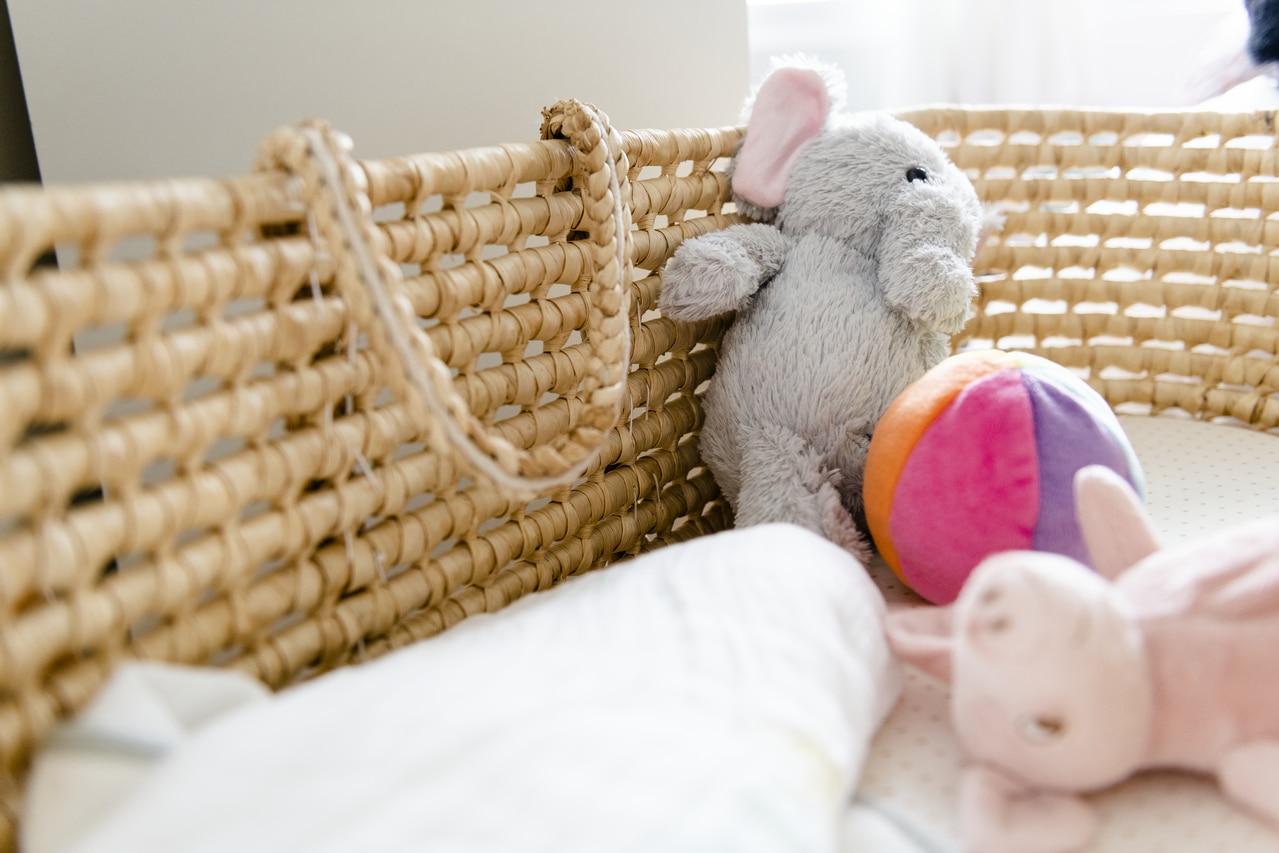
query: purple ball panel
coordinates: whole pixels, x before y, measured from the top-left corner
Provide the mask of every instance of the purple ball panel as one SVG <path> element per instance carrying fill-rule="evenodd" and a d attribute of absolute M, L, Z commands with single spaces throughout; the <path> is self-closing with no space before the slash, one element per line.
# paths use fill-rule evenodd
<path fill-rule="evenodd" d="M 1024 370 L 1022 377 L 1031 402 L 1040 468 L 1040 512 L 1032 543 L 1033 549 L 1065 555 L 1087 565 L 1092 565 L 1075 513 L 1073 494 L 1073 480 L 1077 469 L 1094 464 L 1107 466 L 1131 483 L 1133 478 L 1124 449 L 1109 432 L 1099 424 L 1076 396 L 1043 377 Z"/>

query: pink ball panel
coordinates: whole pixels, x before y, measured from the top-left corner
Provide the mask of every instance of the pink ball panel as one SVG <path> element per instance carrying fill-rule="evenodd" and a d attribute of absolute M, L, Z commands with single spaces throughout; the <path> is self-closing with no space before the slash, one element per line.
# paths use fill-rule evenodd
<path fill-rule="evenodd" d="M 937 605 L 953 602 L 972 568 L 985 556 L 996 551 L 1030 548 L 1039 512 L 1039 489 L 1034 417 L 1028 393 L 1016 368 L 995 372 L 969 385 L 933 421 L 914 448 L 898 482 L 889 525 L 899 556 L 903 578 L 918 594 Z"/>

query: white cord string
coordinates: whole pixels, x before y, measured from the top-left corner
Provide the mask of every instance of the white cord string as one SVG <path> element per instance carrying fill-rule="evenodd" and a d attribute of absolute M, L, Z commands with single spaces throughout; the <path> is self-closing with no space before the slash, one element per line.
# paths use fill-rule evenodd
<path fill-rule="evenodd" d="M 477 444 L 460 420 L 470 413 L 450 411 L 449 401 L 442 399 L 439 389 L 451 386 L 452 372 L 435 356 L 429 339 L 416 325 L 411 308 L 394 296 L 367 236 L 359 199 L 349 197 L 346 169 L 354 168 L 331 138 L 318 127 L 304 126 L 298 130 L 332 207 L 341 248 L 348 252 L 358 279 L 370 297 L 372 308 L 390 345 L 400 360 L 406 378 L 443 430 L 448 441 L 476 471 L 504 489 L 518 493 L 542 493 L 572 484 L 596 461 L 603 448 L 605 430 L 585 458 L 560 473 L 546 476 L 524 476 L 511 473 Z M 620 357 L 625 363 L 613 371 L 617 380 L 594 392 L 613 396 L 613 425 L 619 421 L 629 367 L 630 332 L 627 320 L 630 276 L 625 210 L 616 153 L 606 148 L 605 165 L 612 197 L 617 288 L 621 296 Z M 602 139 L 608 141 L 607 126 L 603 127 Z M 465 409 L 455 401 L 455 408 Z"/>

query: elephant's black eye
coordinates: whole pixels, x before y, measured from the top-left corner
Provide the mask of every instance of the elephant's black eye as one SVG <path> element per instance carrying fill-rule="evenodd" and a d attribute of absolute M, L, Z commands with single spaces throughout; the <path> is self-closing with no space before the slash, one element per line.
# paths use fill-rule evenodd
<path fill-rule="evenodd" d="M 928 173 L 924 169 L 917 167 L 912 167 L 907 171 L 906 176 L 908 181 L 913 182 L 918 181 L 927 182 L 929 179 Z"/>

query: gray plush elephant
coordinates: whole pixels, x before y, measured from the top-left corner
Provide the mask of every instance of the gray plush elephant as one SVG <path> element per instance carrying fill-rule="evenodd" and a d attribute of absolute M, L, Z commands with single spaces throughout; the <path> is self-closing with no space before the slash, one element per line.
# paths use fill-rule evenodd
<path fill-rule="evenodd" d="M 862 507 L 862 476 L 870 438 L 883 412 L 900 391 L 949 354 L 949 335 L 960 330 L 970 315 L 975 288 L 971 267 L 983 213 L 972 185 L 935 142 L 912 125 L 882 113 L 835 115 L 824 72 L 812 68 L 782 67 L 768 76 L 757 92 L 731 178 L 736 204 L 758 222 L 738 225 L 685 242 L 665 267 L 660 305 L 666 316 L 690 322 L 737 311 L 721 347 L 717 371 L 706 394 L 700 451 L 734 511 L 737 526 L 787 520 L 818 532 L 865 559 L 869 554 Z"/>

